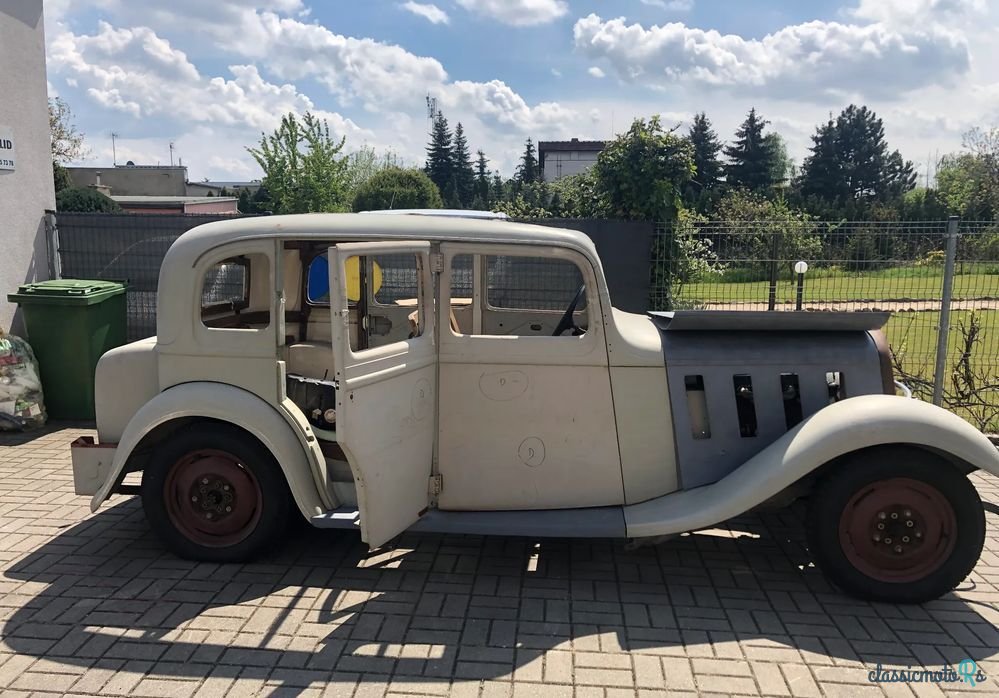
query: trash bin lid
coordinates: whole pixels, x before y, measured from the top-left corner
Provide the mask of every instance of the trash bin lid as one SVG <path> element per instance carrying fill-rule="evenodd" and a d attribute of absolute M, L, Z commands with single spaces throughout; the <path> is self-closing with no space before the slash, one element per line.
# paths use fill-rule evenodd
<path fill-rule="evenodd" d="M 21 285 L 16 293 L 8 294 L 8 301 L 30 304 L 81 305 L 93 305 L 113 296 L 119 295 L 125 292 L 125 284 L 119 282 L 99 280 L 57 279 Z"/>

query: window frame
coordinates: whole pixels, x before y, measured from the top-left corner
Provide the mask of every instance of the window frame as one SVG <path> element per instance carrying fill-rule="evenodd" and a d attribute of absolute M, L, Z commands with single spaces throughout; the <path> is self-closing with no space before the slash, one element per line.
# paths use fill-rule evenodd
<path fill-rule="evenodd" d="M 252 285 L 250 260 L 245 253 L 222 259 L 210 265 L 201 276 L 199 295 L 201 299 L 200 312 L 202 323 L 206 319 L 206 315 L 210 316 L 229 310 L 237 314 L 250 306 L 250 293 Z M 231 300 L 214 302 L 206 305 L 204 299 L 206 275 L 210 271 L 221 265 L 232 264 L 242 267 L 243 271 L 243 295 L 241 300 L 237 301 Z"/>
<path fill-rule="evenodd" d="M 481 280 L 482 307 L 486 310 L 504 312 L 564 313 L 565 309 L 522 308 L 494 305 L 490 302 L 489 283 L 489 258 L 518 256 L 531 257 L 541 257 L 541 255 L 524 255 L 502 254 L 484 253 L 479 255 L 479 273 Z M 583 268 L 576 262 L 567 259 L 556 258 L 575 265 L 585 285 L 586 279 Z M 589 293 L 584 293 L 583 304 L 575 309 L 578 311 L 587 310 Z"/>

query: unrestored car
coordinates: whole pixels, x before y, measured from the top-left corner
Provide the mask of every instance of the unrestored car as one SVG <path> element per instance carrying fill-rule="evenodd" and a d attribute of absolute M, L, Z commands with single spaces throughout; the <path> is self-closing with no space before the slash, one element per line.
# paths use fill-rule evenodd
<path fill-rule="evenodd" d="M 156 336 L 107 352 L 96 373 L 97 439 L 78 439 L 72 447 L 76 492 L 91 495 L 94 511 L 113 493 L 139 493 L 152 529 L 181 557 L 222 562 L 252 559 L 280 539 L 290 516 L 300 515 L 319 528 L 354 529 L 372 547 L 383 546 L 405 530 L 501 535 L 652 539 L 708 528 L 765 504 L 807 498 L 808 543 L 814 559 L 836 585 L 862 598 L 919 603 L 950 591 L 972 571 L 984 544 L 984 506 L 967 475 L 978 468 L 999 475 L 999 455 L 989 440 L 963 419 L 937 407 L 896 394 L 881 313 L 683 311 L 632 315 L 614 308 L 594 244 L 582 233 L 499 220 L 371 213 L 256 217 L 208 223 L 183 234 L 166 253 L 159 279 Z"/>

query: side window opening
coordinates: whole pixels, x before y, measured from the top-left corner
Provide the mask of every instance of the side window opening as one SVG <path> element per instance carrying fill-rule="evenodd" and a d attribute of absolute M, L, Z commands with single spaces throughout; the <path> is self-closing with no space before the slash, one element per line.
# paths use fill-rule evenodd
<path fill-rule="evenodd" d="M 219 329 L 260 329 L 270 325 L 270 275 L 270 261 L 266 255 L 252 254 L 233 257 L 218 262 L 207 270 L 202 281 L 201 296 L 201 318 L 206 327 Z"/>
<path fill-rule="evenodd" d="M 450 322 L 453 335 L 474 334 L 504 336 L 570 336 L 583 334 L 587 330 L 589 314 L 582 270 L 575 262 L 560 257 L 535 255 L 456 254 L 450 261 Z M 476 272 L 480 272 L 482 297 L 476 295 Z M 481 315 L 481 327 L 472 332 L 472 326 L 478 322 Z"/>

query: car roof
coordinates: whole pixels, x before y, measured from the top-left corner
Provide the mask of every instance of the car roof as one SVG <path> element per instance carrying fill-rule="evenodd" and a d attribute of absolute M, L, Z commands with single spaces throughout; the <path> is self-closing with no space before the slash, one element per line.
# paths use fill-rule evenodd
<path fill-rule="evenodd" d="M 304 214 L 241 217 L 211 222 L 195 227 L 179 237 L 171 247 L 168 257 L 193 260 L 210 250 L 226 243 L 259 238 L 289 238 L 323 240 L 418 240 L 549 245 L 575 248 L 597 260 L 595 247 L 587 235 L 574 230 L 513 222 L 507 220 L 457 217 L 453 216 L 441 217 L 422 215 L 387 215 L 380 213 L 314 213 Z"/>

